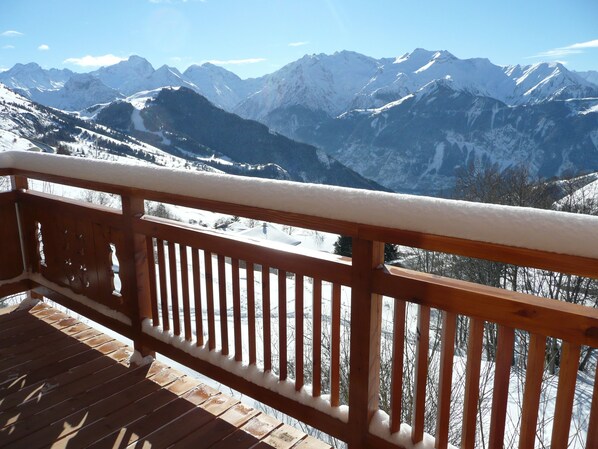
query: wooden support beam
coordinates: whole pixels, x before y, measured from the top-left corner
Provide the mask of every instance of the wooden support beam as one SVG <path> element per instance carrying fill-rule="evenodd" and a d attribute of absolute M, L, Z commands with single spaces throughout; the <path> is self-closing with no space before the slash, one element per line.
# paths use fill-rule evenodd
<path fill-rule="evenodd" d="M 152 318 L 152 301 L 150 283 L 156 281 L 150 277 L 149 263 L 154 263 L 153 256 L 148 260 L 146 236 L 133 231 L 133 219 L 143 216 L 145 211 L 143 198 L 122 195 L 122 210 L 125 221 L 124 236 L 124 252 L 127 256 L 120 260 L 121 266 L 121 277 L 123 284 L 123 292 L 131 296 L 126 299 L 133 303 L 134 316 L 132 318 L 134 334 L 141 336 L 141 324 L 145 318 Z M 140 337 L 135 337 L 134 342 L 134 347 L 142 356 L 155 355 L 153 350 L 142 345 Z"/>
<path fill-rule="evenodd" d="M 350 408 L 347 441 L 350 449 L 364 448 L 369 430 L 369 424 L 374 414 L 378 410 L 379 390 L 380 356 L 380 342 L 382 307 L 382 296 L 372 293 L 372 273 L 384 260 L 384 243 L 370 241 L 354 238 L 352 246 L 353 253 L 351 307 L 351 356 L 350 369 L 351 375 L 349 389 L 349 404 Z"/>

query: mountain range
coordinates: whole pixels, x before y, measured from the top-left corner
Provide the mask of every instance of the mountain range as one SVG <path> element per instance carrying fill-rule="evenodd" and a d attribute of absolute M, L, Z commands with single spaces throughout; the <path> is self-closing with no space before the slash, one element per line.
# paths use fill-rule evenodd
<path fill-rule="evenodd" d="M 67 70 L 43 69 L 35 64 L 19 64 L 0 74 L 0 82 L 39 103 L 68 111 L 76 111 L 103 124 L 119 121 L 120 130 L 138 138 L 152 126 L 170 137 L 154 143 L 171 152 L 184 152 L 197 143 L 225 157 L 238 157 L 249 140 L 227 134 L 238 125 L 219 130 L 222 117 L 229 123 L 245 123 L 230 113 L 266 124 L 272 140 L 266 145 L 282 145 L 281 135 L 316 147 L 362 175 L 396 191 L 431 194 L 448 194 L 454 185 L 456 170 L 469 164 L 497 164 L 502 168 L 524 163 L 533 175 L 545 177 L 559 176 L 566 172 L 597 171 L 598 165 L 598 72 L 572 72 L 560 63 L 542 63 L 526 66 L 498 66 L 483 58 L 459 59 L 447 51 L 416 50 L 398 57 L 376 59 L 350 51 L 306 56 L 260 78 L 242 80 L 231 72 L 211 64 L 193 65 L 183 72 L 165 65 L 155 70 L 149 62 L 138 56 L 86 74 L 75 74 Z M 195 121 L 178 110 L 175 101 L 179 101 L 186 114 L 200 114 Z M 180 87 L 161 96 L 155 93 L 165 86 Z M 257 156 L 243 162 L 263 164 L 265 160 Z M 152 106 L 139 108 L 140 98 L 145 98 Z M 193 93 L 204 97 L 212 104 L 193 98 Z"/>
<path fill-rule="evenodd" d="M 160 88 L 148 93 L 144 97 L 136 96 L 132 101 L 116 101 L 93 109 L 94 120 L 86 119 L 35 103 L 17 94 L 0 84 L 0 149 L 15 149 L 54 152 L 84 157 L 91 157 L 139 163 L 149 163 L 172 167 L 266 178 L 337 185 L 376 190 L 387 190 L 382 186 L 362 177 L 323 152 L 307 144 L 299 143 L 271 131 L 264 125 L 223 111 L 195 92 L 186 88 Z"/>

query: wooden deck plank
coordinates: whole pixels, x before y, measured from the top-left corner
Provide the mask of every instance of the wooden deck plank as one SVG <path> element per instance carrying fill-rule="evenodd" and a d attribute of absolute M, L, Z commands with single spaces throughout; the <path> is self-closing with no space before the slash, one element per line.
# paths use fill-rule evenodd
<path fill-rule="evenodd" d="M 227 396 L 195 379 L 156 361 L 150 366 L 129 366 L 130 348 L 92 328 L 43 304 L 28 311 L 14 310 L 0 317 L 0 323 L 15 323 L 8 316 L 13 313 L 18 323 L 11 327 L 14 333 L 6 332 L 4 342 L 14 343 L 16 347 L 7 347 L 0 342 L 0 378 L 5 380 L 0 386 L 0 447 L 54 448 L 79 447 L 110 448 L 119 447 L 202 447 L 240 449 L 254 447 L 293 447 L 300 442 L 302 448 L 330 448 L 314 439 L 306 438 L 305 434 Z"/>
<path fill-rule="evenodd" d="M 285 424 L 276 429 L 261 442 L 255 446 L 255 449 L 270 449 L 274 448 L 279 449 L 289 449 L 293 447 L 306 436 L 305 434 L 288 425 Z"/>
<path fill-rule="evenodd" d="M 207 400 L 198 407 L 194 407 L 189 411 L 183 415 L 169 422 L 167 426 L 164 426 L 140 440 L 137 447 L 143 447 L 147 441 L 147 447 L 168 447 L 176 443 L 195 430 L 199 429 L 215 419 L 230 408 L 236 405 L 239 401 L 223 395 L 217 395 Z M 130 445 L 127 447 L 134 447 Z"/>
<path fill-rule="evenodd" d="M 196 430 L 189 434 L 184 438 L 176 442 L 177 448 L 184 449 L 193 449 L 208 448 L 234 433 L 237 429 L 259 413 L 257 410 L 242 404 L 238 403 L 219 416 L 219 419 L 214 419 L 204 426 Z"/>
<path fill-rule="evenodd" d="M 30 360 L 19 365 L 0 374 L 0 391 L 8 390 L 13 391 L 18 388 L 19 389 L 36 382 L 48 376 L 52 376 L 61 369 L 70 369 L 84 362 L 88 357 L 93 356 L 93 348 L 94 348 L 113 341 L 110 337 L 104 336 L 101 340 L 93 336 L 94 341 L 93 346 L 81 342 L 65 347 L 63 351 L 58 351 L 53 354 L 42 355 L 37 358 Z M 16 379 L 19 379 L 19 383 L 15 384 Z"/>
<path fill-rule="evenodd" d="M 83 406 L 70 415 L 55 421 L 51 424 L 19 440 L 17 444 L 30 449 L 42 449 L 47 443 L 47 441 L 57 440 L 61 441 L 60 445 L 52 445 L 59 447 L 66 447 L 70 439 L 86 426 L 90 425 L 132 403 L 160 390 L 160 385 L 154 379 L 162 374 L 162 372 L 150 379 L 144 379 L 128 387 L 89 406 Z"/>
<path fill-rule="evenodd" d="M 294 447 L 293 449 L 332 449 L 332 446 L 317 439 L 308 435 L 307 437 Z"/>
<path fill-rule="evenodd" d="M 153 394 L 148 395 L 102 418 L 90 425 L 83 427 L 74 434 L 64 437 L 55 443 L 53 447 L 55 449 L 65 447 L 86 447 L 101 439 L 113 434 L 121 429 L 134 429 L 134 423 L 144 416 L 150 411 L 161 407 L 180 396 L 165 388 L 161 388 Z M 178 378 L 169 385 L 176 385 L 178 389 L 192 388 L 193 384 L 187 382 L 185 378 Z M 107 446 L 111 440 L 106 440 Z"/>
<path fill-rule="evenodd" d="M 126 427 L 122 427 L 116 431 L 90 445 L 89 448 L 99 449 L 100 448 L 106 448 L 135 446 L 137 441 L 144 438 L 153 432 L 167 425 L 172 421 L 194 409 L 199 404 L 200 404 L 214 395 L 220 394 L 218 391 L 204 385 L 200 386 L 185 394 L 180 397 L 176 397 L 161 407 L 155 409 L 149 410 L 142 416 Z M 167 386 L 165 390 L 171 391 L 172 386 Z"/>
<path fill-rule="evenodd" d="M 64 351 L 69 347 L 75 345 L 80 345 L 83 340 L 102 334 L 97 330 L 93 330 L 93 335 L 87 334 L 82 338 L 78 335 L 79 338 L 71 338 L 62 332 L 56 332 L 52 330 L 52 334 L 43 337 L 44 344 L 39 344 L 30 351 L 25 351 L 11 356 L 10 360 L 3 361 L 0 371 L 0 378 L 5 371 L 12 371 L 24 363 L 33 362 L 39 363 L 42 356 L 45 360 L 54 359 L 60 360 L 60 351 Z M 6 342 L 12 346 L 20 346 L 23 344 L 10 343 Z M 51 344 L 45 344 L 45 341 L 54 342 Z M 90 328 L 80 331 L 85 332 Z"/>
<path fill-rule="evenodd" d="M 62 385 L 44 392 L 40 393 L 40 398 L 33 401 L 27 401 L 21 404 L 13 411 L 0 413 L 0 429 L 6 426 L 12 416 L 17 414 L 22 421 L 46 409 L 61 403 L 68 398 L 83 394 L 90 388 L 90 378 L 86 376 L 65 385 Z M 107 368 L 97 371 L 93 377 L 93 382 L 101 384 L 124 372 L 125 366 L 113 360 Z"/>
<path fill-rule="evenodd" d="M 129 369 L 124 367 L 125 373 L 102 384 L 97 385 L 90 389 L 82 392 L 76 396 L 68 398 L 53 405 L 34 415 L 34 419 L 23 419 L 20 415 L 17 422 L 0 430 L 0 447 L 9 446 L 13 443 L 54 423 L 59 420 L 63 420 L 79 411 L 83 411 L 97 402 L 110 398 L 116 400 L 119 395 L 123 395 L 125 390 L 143 381 L 146 377 L 148 367 L 140 367 Z M 88 382 L 94 384 L 94 378 L 90 378 Z"/>
<path fill-rule="evenodd" d="M 257 443 L 269 435 L 274 430 L 282 425 L 281 422 L 267 415 L 260 413 L 251 419 L 237 430 L 230 435 L 211 447 L 211 449 L 248 449 L 252 447 Z"/>
<path fill-rule="evenodd" d="M 0 399 L 0 412 L 8 410 L 13 407 L 19 406 L 30 400 L 34 400 L 38 403 L 51 391 L 69 384 L 77 380 L 98 372 L 114 363 L 114 360 L 104 355 L 97 350 L 94 354 L 96 357 L 90 361 L 70 370 L 63 372 L 56 376 L 41 380 Z"/>

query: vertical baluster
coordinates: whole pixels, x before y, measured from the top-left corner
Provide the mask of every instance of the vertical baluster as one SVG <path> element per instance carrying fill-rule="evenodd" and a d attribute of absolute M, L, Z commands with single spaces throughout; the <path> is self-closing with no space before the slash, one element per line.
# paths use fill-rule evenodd
<path fill-rule="evenodd" d="M 598 447 L 598 363 L 595 372 L 594 385 L 592 398 L 592 402 L 590 411 L 590 415 L 587 434 L 586 445 L 586 449 L 593 449 Z"/>
<path fill-rule="evenodd" d="M 483 342 L 484 322 L 470 317 L 467 355 L 466 378 L 462 433 L 461 448 L 466 449 L 472 449 L 475 447 L 476 423 L 479 395 L 479 383 Z"/>
<path fill-rule="evenodd" d="M 247 290 L 247 308 L 248 330 L 249 356 L 249 361 L 250 365 L 256 365 L 256 320 L 255 297 L 254 265 L 252 262 L 246 261 L 246 268 Z"/>
<path fill-rule="evenodd" d="M 225 259 L 223 255 L 217 255 L 218 265 L 218 274 L 219 296 L 220 320 L 222 355 L 228 355 L 229 352 L 228 335 L 227 306 L 226 283 L 226 272 Z"/>
<path fill-rule="evenodd" d="M 580 349 L 579 345 L 564 341 L 562 344 L 562 354 L 559 369 L 559 377 L 552 436 L 551 445 L 551 449 L 565 449 L 568 443 L 576 381 L 579 363 Z"/>
<path fill-rule="evenodd" d="M 208 347 L 210 351 L 215 350 L 215 319 L 213 287 L 212 262 L 212 254 L 208 251 L 204 251 L 204 265 L 206 288 L 207 317 L 208 325 Z"/>
<path fill-rule="evenodd" d="M 187 341 L 191 341 L 192 337 L 191 322 L 189 283 L 187 253 L 187 247 L 181 244 L 179 247 L 181 274 L 181 282 L 183 306 L 184 334 Z"/>
<path fill-rule="evenodd" d="M 162 316 L 162 326 L 164 330 L 168 331 L 170 327 L 168 305 L 168 294 L 166 278 L 166 269 L 165 256 L 164 249 L 165 243 L 162 239 L 157 239 L 158 264 L 160 281 L 160 296 Z"/>
<path fill-rule="evenodd" d="M 295 277 L 295 325 L 296 329 L 295 346 L 296 369 L 295 378 L 295 387 L 298 392 L 303 387 L 304 381 L 304 298 L 304 279 L 302 275 L 296 274 Z"/>
<path fill-rule="evenodd" d="M 270 301 L 270 275 L 269 277 L 270 268 L 266 265 L 262 265 L 262 306 L 263 328 L 263 335 L 264 367 L 264 371 L 271 371 L 272 366 L 271 353 L 271 323 L 270 316 L 271 312 Z"/>
<path fill-rule="evenodd" d="M 496 356 L 491 418 L 489 441 L 489 449 L 502 449 L 504 446 L 504 438 L 507 408 L 509 388 L 510 370 L 513 358 L 514 340 L 514 329 L 500 325 L 498 328 L 498 340 Z"/>
<path fill-rule="evenodd" d="M 234 335 L 235 357 L 235 361 L 242 361 L 242 343 L 241 316 L 240 293 L 239 259 L 231 259 L 233 305 L 234 327 Z"/>
<path fill-rule="evenodd" d="M 321 395 L 321 353 L 322 303 L 322 280 L 313 277 L 313 315 L 312 319 L 313 323 L 313 335 L 312 339 L 313 343 L 313 366 L 312 393 L 315 398 Z"/>
<path fill-rule="evenodd" d="M 173 325 L 174 334 L 178 336 L 180 333 L 180 318 L 178 294 L 178 286 L 177 265 L 175 243 L 173 242 L 168 242 L 169 267 L 170 277 L 170 286 L 172 303 Z"/>
<path fill-rule="evenodd" d="M 159 314 L 157 298 L 156 280 L 155 257 L 153 242 L 153 238 L 149 236 L 146 237 L 147 253 L 148 272 L 149 282 L 149 289 L 151 305 L 152 317 L 152 326 L 159 326 Z"/>
<path fill-rule="evenodd" d="M 446 449 L 448 445 L 449 424 L 451 397 L 452 378 L 456 327 L 456 314 L 444 311 L 442 311 L 442 320 L 441 353 L 439 381 L 437 422 L 436 433 L 436 449 Z"/>
<path fill-rule="evenodd" d="M 394 303 L 393 342 L 393 349 L 391 383 L 391 420 L 390 425 L 391 433 L 399 432 L 401 421 L 403 378 L 404 349 L 405 341 L 405 320 L 406 302 L 395 298 Z"/>
<path fill-rule="evenodd" d="M 332 285 L 331 324 L 331 371 L 330 375 L 331 389 L 331 406 L 336 407 L 340 405 L 340 344 L 341 334 L 340 330 L 341 310 L 341 286 L 336 283 Z"/>
<path fill-rule="evenodd" d="M 286 284 L 286 271 L 282 270 L 278 270 L 278 287 L 279 309 L 278 319 L 279 329 L 279 365 L 280 371 L 279 376 L 280 380 L 286 380 L 288 372 L 287 363 L 287 307 Z"/>
<path fill-rule="evenodd" d="M 203 317 L 202 308 L 201 285 L 201 272 L 199 254 L 198 249 L 192 247 L 192 265 L 194 289 L 195 324 L 196 330 L 196 345 L 201 347 L 204 343 L 203 338 Z"/>
<path fill-rule="evenodd" d="M 412 427 L 412 433 L 411 438 L 413 443 L 416 444 L 422 441 L 424 429 L 424 419 L 428 365 L 429 337 L 430 307 L 419 304 L 418 309 L 417 340 L 416 356 L 414 393 L 415 398 L 413 406 Z"/>
<path fill-rule="evenodd" d="M 535 440 L 542 381 L 546 343 L 546 337 L 535 334 L 531 334 L 529 343 L 524 393 L 522 413 L 521 414 L 522 418 L 519 445 L 519 449 L 527 449 L 535 446 Z"/>

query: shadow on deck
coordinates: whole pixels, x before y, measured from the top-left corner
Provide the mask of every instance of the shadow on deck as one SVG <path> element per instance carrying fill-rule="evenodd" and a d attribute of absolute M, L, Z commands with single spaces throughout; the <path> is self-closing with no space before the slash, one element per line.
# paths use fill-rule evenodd
<path fill-rule="evenodd" d="M 199 448 L 329 448 L 331 447 L 229 397 L 189 376 L 156 361 L 143 366 L 130 365 L 131 348 L 43 303 L 28 310 L 15 310 L 0 315 L 0 447 L 26 447 L 30 449 L 51 447 L 138 448 L 188 447 Z"/>

